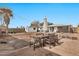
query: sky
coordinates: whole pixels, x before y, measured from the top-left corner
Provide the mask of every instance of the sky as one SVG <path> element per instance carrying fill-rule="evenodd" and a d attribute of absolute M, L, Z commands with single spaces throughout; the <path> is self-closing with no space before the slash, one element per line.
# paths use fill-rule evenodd
<path fill-rule="evenodd" d="M 70 24 L 74 26 L 77 26 L 79 23 L 79 3 L 0 3 L 0 8 L 10 8 L 11 9 L 13 13 L 13 17 L 11 19 L 9 26 L 11 28 L 17 27 L 18 25 L 18 27 L 22 26 L 26 27 L 29 26 L 32 21 L 37 21 L 41 22 L 45 21 L 43 20 L 46 15 L 48 19 L 48 23 L 49 22 L 56 24 L 66 24 L 70 25 Z"/>

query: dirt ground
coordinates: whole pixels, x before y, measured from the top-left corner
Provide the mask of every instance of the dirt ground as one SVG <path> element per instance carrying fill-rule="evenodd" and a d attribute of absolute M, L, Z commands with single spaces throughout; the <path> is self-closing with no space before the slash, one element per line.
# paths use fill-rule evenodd
<path fill-rule="evenodd" d="M 75 33 L 64 33 L 62 34 L 61 35 L 61 36 L 72 37 L 77 37 L 77 39 L 67 38 L 63 38 L 59 41 L 63 43 L 62 44 L 51 48 L 50 50 L 49 47 L 45 47 L 43 48 L 52 52 L 54 52 L 60 55 L 67 56 L 79 56 L 79 34 Z M 27 34 L 27 36 L 24 34 L 20 36 L 16 35 L 13 36 L 20 39 L 28 39 L 29 41 L 30 38 Z"/>
<path fill-rule="evenodd" d="M 10 51 L 6 50 L 2 51 L 1 49 L 0 54 L 0 56 L 60 56 L 60 55 L 53 52 L 49 51 L 48 50 L 43 48 L 39 48 L 35 49 L 35 50 L 34 52 L 33 47 L 26 46 L 24 47 L 19 49 L 13 50 L 8 50 Z M 7 40 L 6 39 L 10 40 L 15 39 L 19 40 L 23 40 L 27 41 L 31 39 L 31 36 L 36 35 L 33 33 L 34 34 L 30 33 L 32 34 L 28 33 L 20 33 L 16 34 L 11 34 L 7 36 L 3 37 L 5 36 L 1 37 L 0 38 L 1 39 Z M 8 48 L 10 47 L 6 46 L 8 47 L 5 46 L 5 48 L 9 49 Z M 3 47 L 3 46 L 2 45 L 2 47 Z"/>
<path fill-rule="evenodd" d="M 63 33 L 63 34 L 61 34 L 61 36 L 66 36 L 64 38 L 61 38 L 60 42 L 61 42 L 61 45 L 58 45 L 54 47 L 52 46 L 52 48 L 50 50 L 48 46 L 44 47 L 44 48 L 40 48 L 36 50 L 36 52 L 32 51 L 32 48 L 25 48 L 23 50 L 17 51 L 17 52 L 13 53 L 10 54 L 10 55 L 16 55 L 16 56 L 19 56 L 22 55 L 23 56 L 24 55 L 24 56 L 27 56 L 28 55 L 30 56 L 30 55 L 34 55 L 35 54 L 35 55 L 38 55 L 38 56 L 41 55 L 41 56 L 44 55 L 45 56 L 46 54 L 48 54 L 48 50 L 49 52 L 53 53 L 54 56 L 62 55 L 62 56 L 79 56 L 79 34 L 76 33 Z M 27 41 L 27 40 L 30 40 L 31 36 L 36 35 L 34 33 L 18 33 L 18 34 L 10 34 L 13 38 L 16 38 L 16 39 L 22 39 L 22 40 L 26 40 Z M 71 37 L 76 37 L 77 39 L 72 39 Z M 29 52 L 29 51 L 31 51 Z M 31 53 L 30 53 L 31 52 Z M 49 54 L 50 54 L 50 53 Z"/>
<path fill-rule="evenodd" d="M 47 47 L 43 47 L 46 49 L 52 52 L 54 52 L 60 55 L 65 56 L 79 56 L 79 34 L 74 34 L 70 33 L 72 34 L 68 33 L 65 33 L 62 35 L 72 37 L 77 37 L 77 39 L 64 38 L 63 38 L 59 41 L 63 43 L 62 44 L 55 47 L 53 47 L 50 49 Z"/>

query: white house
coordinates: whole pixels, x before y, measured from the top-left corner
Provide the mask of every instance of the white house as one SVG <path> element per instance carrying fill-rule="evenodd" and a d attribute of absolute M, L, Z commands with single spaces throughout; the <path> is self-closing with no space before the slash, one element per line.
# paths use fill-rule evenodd
<path fill-rule="evenodd" d="M 50 23 L 46 20 L 48 20 L 47 17 L 44 17 L 44 22 L 42 23 L 37 22 L 39 21 L 33 21 L 30 26 L 29 25 L 26 29 L 26 32 L 71 32 L 72 26 L 73 25 L 63 25 L 57 24 L 59 25 L 51 23 Z"/>

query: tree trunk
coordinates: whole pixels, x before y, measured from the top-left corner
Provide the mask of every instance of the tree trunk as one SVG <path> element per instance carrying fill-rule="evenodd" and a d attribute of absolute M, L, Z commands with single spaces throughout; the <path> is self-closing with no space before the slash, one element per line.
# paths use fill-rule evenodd
<path fill-rule="evenodd" d="M 8 25 L 6 25 L 6 35 L 8 35 Z"/>

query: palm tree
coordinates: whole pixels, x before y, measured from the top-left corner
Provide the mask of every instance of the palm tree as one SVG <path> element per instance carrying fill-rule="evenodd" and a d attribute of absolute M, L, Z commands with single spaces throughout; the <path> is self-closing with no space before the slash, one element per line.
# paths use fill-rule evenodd
<path fill-rule="evenodd" d="M 0 14 L 4 15 L 3 16 L 3 20 L 6 26 L 6 34 L 8 34 L 8 26 L 10 22 L 10 17 L 14 16 L 13 15 L 11 10 L 6 8 L 0 8 Z"/>

